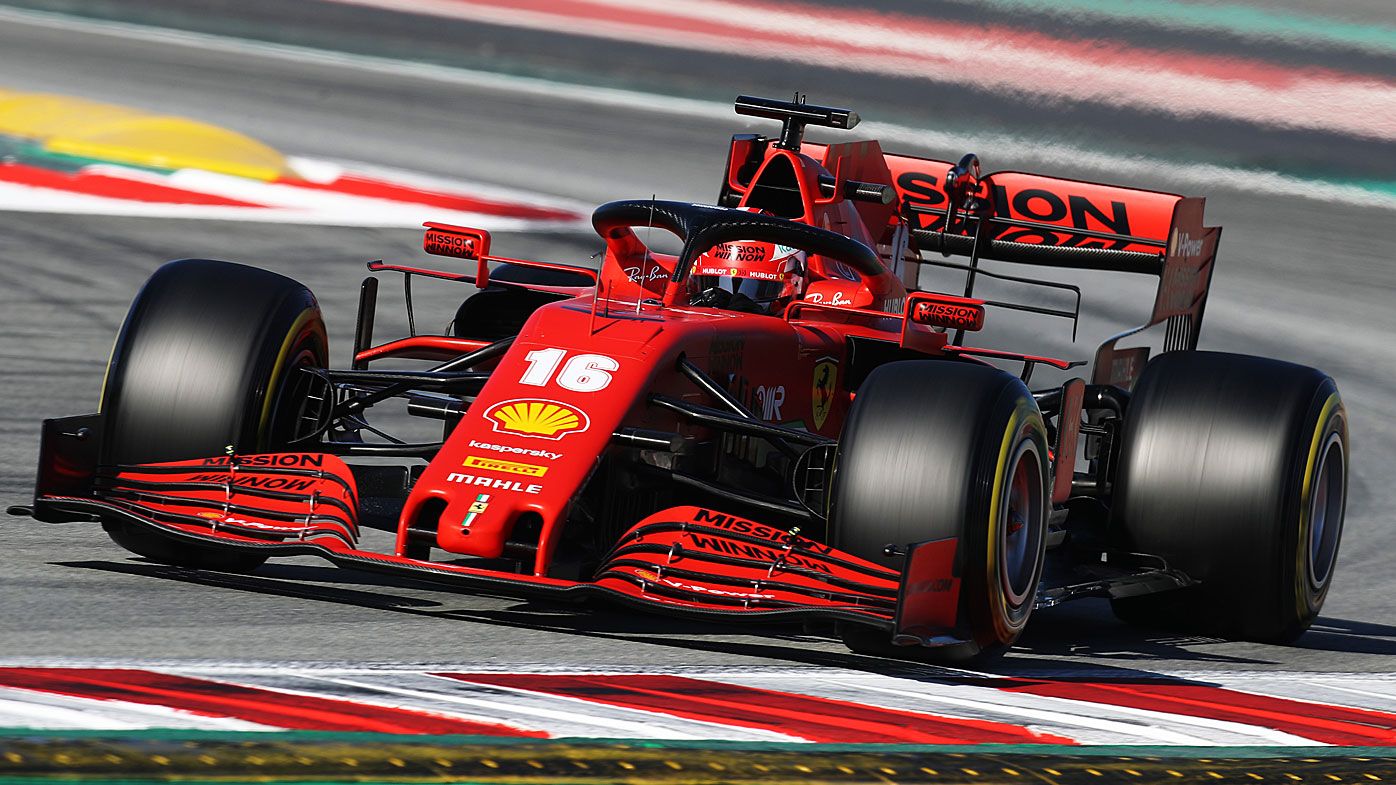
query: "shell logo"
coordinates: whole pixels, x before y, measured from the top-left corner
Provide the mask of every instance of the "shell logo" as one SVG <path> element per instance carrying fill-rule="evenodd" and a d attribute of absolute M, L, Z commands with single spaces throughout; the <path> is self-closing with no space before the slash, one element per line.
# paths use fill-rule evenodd
<path fill-rule="evenodd" d="M 540 399 L 516 399 L 495 404 L 484 413 L 484 417 L 491 421 L 494 431 L 533 438 L 557 440 L 568 434 L 588 430 L 589 418 L 585 413 L 569 405 L 560 402 Z"/>

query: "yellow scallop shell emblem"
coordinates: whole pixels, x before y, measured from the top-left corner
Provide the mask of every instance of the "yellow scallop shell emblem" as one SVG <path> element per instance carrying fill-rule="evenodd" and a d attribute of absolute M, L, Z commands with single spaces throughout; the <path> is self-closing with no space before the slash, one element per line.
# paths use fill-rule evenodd
<path fill-rule="evenodd" d="M 535 399 L 520 399 L 499 403 L 487 410 L 484 416 L 491 421 L 495 431 L 530 437 L 558 440 L 568 433 L 584 431 L 589 427 L 589 419 L 586 414 L 566 404 L 554 401 Z"/>

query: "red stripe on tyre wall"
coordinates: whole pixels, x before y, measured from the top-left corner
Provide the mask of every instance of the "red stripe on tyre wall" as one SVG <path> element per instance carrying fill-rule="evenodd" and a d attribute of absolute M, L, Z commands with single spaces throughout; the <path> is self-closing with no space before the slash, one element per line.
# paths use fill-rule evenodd
<path fill-rule="evenodd" d="M 152 203 L 244 207 L 265 207 L 263 205 L 142 181 L 84 171 L 70 173 L 40 168 L 22 164 L 0 164 L 0 181 L 21 185 L 109 198 Z"/>
<path fill-rule="evenodd" d="M 0 686 L 92 699 L 118 701 L 171 708 L 205 716 L 233 718 L 284 729 L 375 732 L 399 734 L 463 734 L 546 738 L 544 733 L 403 709 L 305 695 L 276 692 L 272 690 L 133 669 L 0 668 Z"/>
<path fill-rule="evenodd" d="M 771 731 L 816 742 L 965 744 L 976 743 L 1034 743 L 1075 744 L 1073 740 L 1034 731 L 1014 725 L 972 719 L 937 716 L 678 676 L 656 675 L 597 675 L 440 673 L 436 675 L 464 681 L 576 698 L 598 703 L 665 714 L 690 720 Z"/>
<path fill-rule="evenodd" d="M 1253 694 L 1203 684 L 1160 681 L 1123 682 L 1086 682 L 1007 680 L 989 683 L 1005 691 L 1127 707 L 1231 722 L 1268 728 L 1330 744 L 1346 746 L 1396 746 L 1396 714 Z"/>

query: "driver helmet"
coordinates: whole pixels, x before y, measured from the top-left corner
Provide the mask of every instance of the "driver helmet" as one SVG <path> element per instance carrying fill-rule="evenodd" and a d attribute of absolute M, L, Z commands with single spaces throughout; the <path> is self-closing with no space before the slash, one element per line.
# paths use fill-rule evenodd
<path fill-rule="evenodd" d="M 691 303 L 734 310 L 772 315 L 779 314 L 803 289 L 806 273 L 806 253 L 798 249 L 764 241 L 744 240 L 716 245 L 699 257 L 692 277 L 695 291 Z"/>

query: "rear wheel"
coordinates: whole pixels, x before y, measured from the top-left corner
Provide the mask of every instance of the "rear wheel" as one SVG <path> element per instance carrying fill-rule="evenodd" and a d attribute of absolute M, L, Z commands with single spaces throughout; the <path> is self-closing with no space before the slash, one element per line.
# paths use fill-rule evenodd
<path fill-rule="evenodd" d="M 296 367 L 324 367 L 327 363 L 327 337 L 318 304 L 307 288 L 293 280 L 265 270 L 213 260 L 178 260 L 158 268 L 133 302 L 110 359 L 101 405 L 105 420 L 102 463 L 133 464 L 221 456 L 229 446 L 241 453 L 287 450 L 299 408 L 291 400 Z M 104 520 L 104 527 L 117 544 L 154 561 L 192 567 L 236 571 L 255 569 L 265 558 L 174 542 L 119 520 Z"/>
<path fill-rule="evenodd" d="M 1117 616 L 1129 622 L 1267 642 L 1288 642 L 1302 634 L 1319 614 L 1331 581 L 1343 525 L 1348 469 L 1347 416 L 1333 380 L 1316 369 L 1264 358 L 1208 352 L 1179 352 L 1162 355 L 1148 364 L 1137 385 L 1125 421 L 1111 532 L 1114 547 L 1158 555 L 1200 583 L 1187 589 L 1112 601 Z"/>
<path fill-rule="evenodd" d="M 933 662 L 958 662 L 995 657 L 1008 649 L 1022 631 L 1033 608 L 1045 551 L 1048 507 L 1048 455 L 1044 422 L 1031 394 L 1019 379 L 998 369 L 975 364 L 944 361 L 893 362 L 875 370 L 861 385 L 840 440 L 831 496 L 831 544 L 854 555 L 899 568 L 903 558 L 886 555 L 884 548 L 957 536 L 961 584 L 957 620 L 968 642 L 945 647 L 893 646 L 885 633 L 850 625 L 843 631 L 845 643 L 858 652 Z"/>

